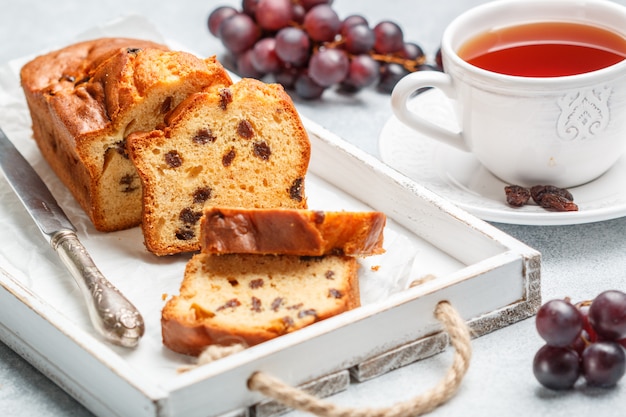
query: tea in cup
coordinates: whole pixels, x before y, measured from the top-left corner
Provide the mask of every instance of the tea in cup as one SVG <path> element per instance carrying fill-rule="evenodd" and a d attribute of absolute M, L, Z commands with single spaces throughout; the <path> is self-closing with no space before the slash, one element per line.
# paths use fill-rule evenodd
<path fill-rule="evenodd" d="M 583 184 L 595 179 L 612 167 L 625 151 L 626 141 L 626 8 L 606 0 L 571 1 L 565 0 L 498 0 L 472 9 L 455 19 L 444 31 L 441 46 L 444 73 L 422 71 L 407 75 L 396 86 L 392 94 L 392 109 L 400 121 L 431 138 L 471 153 L 492 173 L 507 183 L 527 186 L 548 184 L 566 188 Z M 452 103 L 461 131 L 455 132 L 438 125 L 409 109 L 407 105 L 414 93 L 426 87 L 433 87 L 442 91 Z"/>

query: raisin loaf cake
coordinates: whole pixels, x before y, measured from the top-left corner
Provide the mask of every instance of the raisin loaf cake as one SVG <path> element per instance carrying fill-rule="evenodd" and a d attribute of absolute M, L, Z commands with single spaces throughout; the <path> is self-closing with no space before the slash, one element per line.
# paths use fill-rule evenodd
<path fill-rule="evenodd" d="M 112 231 L 137 226 L 142 218 L 141 184 L 136 171 L 126 154 L 125 139 L 130 133 L 140 130 L 151 130 L 163 123 L 165 116 L 189 95 L 215 85 L 228 86 L 233 82 L 216 58 L 201 59 L 184 52 L 169 51 L 166 46 L 143 40 L 120 38 L 101 38 L 72 45 L 38 57 L 27 63 L 21 70 L 21 81 L 32 119 L 34 137 L 44 157 L 86 212 L 98 231 Z"/>
<path fill-rule="evenodd" d="M 339 256 L 303 257 L 284 255 L 263 255 L 245 254 L 211 255 L 201 253 L 193 255 L 187 266 L 179 295 L 169 299 L 163 309 L 161 319 L 163 344 L 177 353 L 197 356 L 209 345 L 225 345 L 240 344 L 252 346 L 354 308 L 360 306 L 360 300 L 357 273 L 358 264 L 355 258 Z"/>
<path fill-rule="evenodd" d="M 144 206 L 142 224 L 146 248 L 158 256 L 200 250 L 200 221 L 205 207 L 286 208 L 306 208 L 304 182 L 310 158 L 310 143 L 307 134 L 290 98 L 279 84 L 268 84 L 252 79 L 243 79 L 228 87 L 216 87 L 190 96 L 167 117 L 165 128 L 149 132 L 140 132 L 130 135 L 127 143 L 130 157 L 137 169 L 143 184 Z"/>
<path fill-rule="evenodd" d="M 201 251 L 214 254 L 235 253 L 280 254 L 312 256 L 319 256 L 328 254 L 358 256 L 367 256 L 383 253 L 383 232 L 386 222 L 386 216 L 380 212 L 318 211 L 302 209 L 247 209 L 216 207 L 207 208 L 201 220 Z"/>

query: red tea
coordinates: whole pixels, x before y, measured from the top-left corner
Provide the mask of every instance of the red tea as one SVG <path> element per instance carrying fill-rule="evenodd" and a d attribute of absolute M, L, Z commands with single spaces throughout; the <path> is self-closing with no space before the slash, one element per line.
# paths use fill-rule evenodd
<path fill-rule="evenodd" d="M 515 76 L 538 77 L 551 77 L 572 75 L 590 72 L 610 66 L 626 59 L 626 38 L 603 28 L 577 23 L 555 22 L 538 22 L 501 28 L 483 33 L 466 42 L 458 51 L 458 55 L 470 64 L 491 71 Z"/>

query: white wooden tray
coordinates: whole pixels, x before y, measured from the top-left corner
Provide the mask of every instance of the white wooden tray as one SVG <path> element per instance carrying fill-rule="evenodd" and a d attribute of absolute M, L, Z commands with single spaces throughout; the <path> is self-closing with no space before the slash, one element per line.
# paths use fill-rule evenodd
<path fill-rule="evenodd" d="M 0 125 L 46 182 L 79 230 L 79 236 L 102 271 L 141 311 L 146 321 L 146 334 L 137 349 L 129 350 L 104 343 L 92 329 L 76 287 L 11 191 L 3 176 L 0 180 L 0 249 L 0 339 L 98 416 L 200 417 L 238 414 L 272 415 L 282 409 L 246 387 L 247 378 L 255 371 L 266 372 L 294 385 L 307 384 L 322 396 L 347 388 L 351 378 L 358 383 L 444 349 L 446 340 L 432 312 L 439 301 L 448 300 L 469 323 L 476 337 L 534 315 L 540 304 L 540 253 L 463 211 L 312 122 L 304 120 L 312 142 L 312 158 L 306 186 L 311 209 L 379 210 L 387 214 L 389 222 L 385 230 L 386 254 L 363 260 L 360 276 L 364 306 L 181 374 L 180 368 L 192 363 L 191 358 L 168 351 L 161 345 L 160 311 L 167 297 L 177 293 L 188 256 L 156 258 L 144 249 L 140 229 L 105 234 L 96 232 L 68 192 L 43 161 L 30 137 L 30 119 L 14 77 L 19 65 L 14 63 L 0 69 Z M 411 288 L 410 281 L 431 275 L 435 277 Z"/>

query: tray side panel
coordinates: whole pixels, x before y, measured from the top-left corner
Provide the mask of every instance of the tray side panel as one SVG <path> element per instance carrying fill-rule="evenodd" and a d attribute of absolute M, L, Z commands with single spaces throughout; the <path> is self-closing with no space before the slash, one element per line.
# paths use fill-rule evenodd
<path fill-rule="evenodd" d="M 541 287 L 541 255 L 538 253 L 523 257 L 523 273 L 526 278 L 524 288 L 525 293 L 522 301 L 499 310 L 495 310 L 480 317 L 475 318 L 469 322 L 474 337 L 478 337 L 535 315 L 541 306 L 542 302 Z"/>
<path fill-rule="evenodd" d="M 141 417 L 152 417 L 157 415 L 158 399 L 150 399 L 146 393 L 140 391 L 112 369 L 91 352 L 75 342 L 68 334 L 66 329 L 50 325 L 49 320 L 41 315 L 46 309 L 35 297 L 19 287 L 10 285 L 11 278 L 0 267 L 0 313 L 3 322 L 0 326 L 0 338 L 9 346 L 59 386 L 96 415 L 101 416 L 122 417 L 130 415 Z M 57 316 L 53 321 L 60 324 L 64 320 Z"/>

